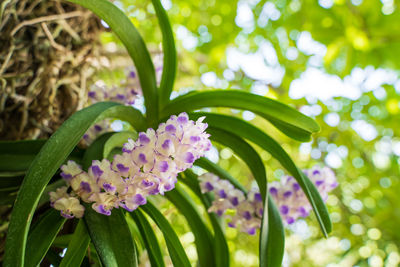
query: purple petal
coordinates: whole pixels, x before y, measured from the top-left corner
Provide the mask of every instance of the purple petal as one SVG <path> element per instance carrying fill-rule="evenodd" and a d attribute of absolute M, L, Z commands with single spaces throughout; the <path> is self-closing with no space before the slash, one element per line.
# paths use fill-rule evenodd
<path fill-rule="evenodd" d="M 116 187 L 111 184 L 107 183 L 103 183 L 103 187 L 105 191 L 110 192 L 115 191 L 116 189 Z"/>
<path fill-rule="evenodd" d="M 193 163 L 195 159 L 193 154 L 191 152 L 187 152 L 185 156 L 185 162 L 188 163 Z"/>
<path fill-rule="evenodd" d="M 129 77 L 132 78 L 136 78 L 136 73 L 134 71 L 130 71 L 129 73 Z"/>
<path fill-rule="evenodd" d="M 220 191 L 219 189 L 218 195 L 222 198 L 227 198 L 227 196 L 226 192 L 222 189 Z"/>
<path fill-rule="evenodd" d="M 147 201 L 145 197 L 142 197 L 144 196 L 140 194 L 136 194 L 134 197 L 133 201 L 137 204 L 139 205 L 143 205 L 146 204 Z"/>
<path fill-rule="evenodd" d="M 325 182 L 322 180 L 318 180 L 315 182 L 316 186 L 319 186 L 323 184 Z"/>
<path fill-rule="evenodd" d="M 117 167 L 120 172 L 128 172 L 129 171 L 129 167 L 126 167 L 122 164 L 120 163 L 116 165 Z"/>
<path fill-rule="evenodd" d="M 206 187 L 207 191 L 211 191 L 215 188 L 214 187 L 210 182 L 206 182 L 205 185 L 205 189 Z"/>
<path fill-rule="evenodd" d="M 247 230 L 247 233 L 251 235 L 254 235 L 256 233 L 256 229 L 255 228 L 251 228 Z"/>
<path fill-rule="evenodd" d="M 117 99 L 122 100 L 126 99 L 124 98 L 126 97 L 122 94 L 118 94 L 116 95 Z"/>
<path fill-rule="evenodd" d="M 148 144 L 150 141 L 150 140 L 147 136 L 146 134 L 142 133 L 139 134 L 139 139 L 140 143 L 144 144 Z"/>
<path fill-rule="evenodd" d="M 315 175 L 319 175 L 320 173 L 320 171 L 318 170 L 314 170 L 312 174 Z"/>
<path fill-rule="evenodd" d="M 300 185 L 298 183 L 294 183 L 293 185 L 293 189 L 296 191 L 298 191 L 300 189 Z"/>
<path fill-rule="evenodd" d="M 165 185 L 164 184 L 164 189 L 165 191 L 169 191 L 173 189 L 174 188 L 174 184 L 169 184 L 169 183 Z"/>
<path fill-rule="evenodd" d="M 187 121 L 188 123 L 188 118 L 185 116 L 179 116 L 177 119 L 178 122 L 182 124 L 186 123 Z"/>
<path fill-rule="evenodd" d="M 86 192 L 90 193 L 92 191 L 89 183 L 82 181 L 80 184 L 81 189 Z"/>
<path fill-rule="evenodd" d="M 88 94 L 89 97 L 91 98 L 95 98 L 96 96 L 96 92 L 92 91 L 91 90 Z"/>
<path fill-rule="evenodd" d="M 236 226 L 234 223 L 230 222 L 228 222 L 228 226 L 232 228 L 235 228 Z"/>
<path fill-rule="evenodd" d="M 176 131 L 176 127 L 174 125 L 170 124 L 166 126 L 165 129 L 167 132 L 174 133 Z"/>
<path fill-rule="evenodd" d="M 217 210 L 217 212 L 216 212 L 218 216 L 222 216 L 224 212 L 223 210 Z"/>
<path fill-rule="evenodd" d="M 232 205 L 237 206 L 239 203 L 239 201 L 237 197 L 233 197 L 231 200 Z"/>
<path fill-rule="evenodd" d="M 96 177 L 100 177 L 104 172 L 101 170 L 99 166 L 95 165 L 90 167 L 92 168 L 91 169 L 93 173 Z"/>
<path fill-rule="evenodd" d="M 148 192 L 150 195 L 155 195 L 160 193 L 160 191 L 158 187 L 156 187 L 152 189 Z"/>
<path fill-rule="evenodd" d="M 153 182 L 146 180 L 142 180 L 142 185 L 146 186 L 144 187 L 149 187 L 154 185 L 154 182 Z"/>
<path fill-rule="evenodd" d="M 194 143 L 195 142 L 201 141 L 199 140 L 202 139 L 198 136 L 191 136 L 190 139 L 190 141 Z"/>
<path fill-rule="evenodd" d="M 296 220 L 292 217 L 288 217 L 287 219 L 286 217 L 286 222 L 289 224 L 293 224 L 295 221 Z"/>
<path fill-rule="evenodd" d="M 164 141 L 162 145 L 162 148 L 166 150 L 170 147 L 171 143 L 171 141 L 172 140 L 168 139 Z"/>
<path fill-rule="evenodd" d="M 262 198 L 260 193 L 255 193 L 254 197 L 255 201 L 260 202 L 262 202 Z"/>
<path fill-rule="evenodd" d="M 98 125 L 94 125 L 95 130 L 99 132 L 102 131 L 103 128 L 102 127 Z"/>
<path fill-rule="evenodd" d="M 71 179 L 72 177 L 72 175 L 67 173 L 61 172 L 60 176 L 61 174 L 61 178 L 62 177 L 67 180 Z"/>
<path fill-rule="evenodd" d="M 286 198 L 287 198 L 291 196 L 293 194 L 292 191 L 287 191 L 282 195 Z"/>
<path fill-rule="evenodd" d="M 65 213 L 62 211 L 60 211 L 61 216 L 62 216 L 67 219 L 71 219 L 75 217 L 74 216 L 67 213 Z"/>
<path fill-rule="evenodd" d="M 278 192 L 278 191 L 275 187 L 271 187 L 269 190 L 272 195 L 276 196 Z"/>
<path fill-rule="evenodd" d="M 306 217 L 309 215 L 309 211 L 308 213 L 304 207 L 299 207 L 298 210 L 300 214 L 301 217 Z"/>
<path fill-rule="evenodd" d="M 284 215 L 288 214 L 289 211 L 289 207 L 286 205 L 282 205 L 280 208 L 280 212 Z"/>
<path fill-rule="evenodd" d="M 252 217 L 250 212 L 249 211 L 245 211 L 243 214 L 243 216 L 246 220 L 250 220 Z"/>
<path fill-rule="evenodd" d="M 104 206 L 105 205 L 99 205 L 97 211 L 100 213 L 108 216 L 111 215 L 111 211 L 110 210 L 106 210 Z"/>
<path fill-rule="evenodd" d="M 139 155 L 139 160 L 143 163 L 147 163 L 148 162 L 146 158 L 145 154 L 141 153 Z"/>
<path fill-rule="evenodd" d="M 166 161 L 162 161 L 160 164 L 159 168 L 160 172 L 166 172 L 168 170 L 169 166 L 168 162 Z"/>

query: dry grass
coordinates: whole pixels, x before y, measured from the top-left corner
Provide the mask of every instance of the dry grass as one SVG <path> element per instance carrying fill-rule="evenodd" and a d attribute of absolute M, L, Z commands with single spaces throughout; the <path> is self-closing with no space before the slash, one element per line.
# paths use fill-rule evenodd
<path fill-rule="evenodd" d="M 53 0 L 4 0 L 0 5 L 0 140 L 14 140 L 44 138 L 49 136 L 71 114 L 85 105 L 88 80 L 94 71 L 93 62 L 99 55 L 98 37 L 102 27 L 97 18 L 93 16 L 91 12 L 63 1 Z"/>

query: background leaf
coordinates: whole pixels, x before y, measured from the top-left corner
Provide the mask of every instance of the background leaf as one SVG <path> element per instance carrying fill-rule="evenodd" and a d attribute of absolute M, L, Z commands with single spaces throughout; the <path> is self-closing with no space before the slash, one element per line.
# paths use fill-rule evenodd
<path fill-rule="evenodd" d="M 158 0 L 152 0 L 153 6 L 154 6 L 161 30 L 163 39 L 162 43 L 163 47 L 163 67 L 161 81 L 160 86 L 159 101 L 161 108 L 165 103 L 169 102 L 171 92 L 172 92 L 175 77 L 176 73 L 177 63 L 177 55 L 173 33 L 167 14 L 160 1 Z"/>
<path fill-rule="evenodd" d="M 69 243 L 68 244 L 67 251 L 62 260 L 59 266 L 61 267 L 76 266 L 80 266 L 84 258 L 90 243 L 90 238 L 83 220 L 79 220 L 78 224 L 75 229 L 75 231 Z"/>
<path fill-rule="evenodd" d="M 140 206 L 140 209 L 147 213 L 157 225 L 162 232 L 164 236 L 171 259 L 174 265 L 175 266 L 190 267 L 191 265 L 189 260 L 180 242 L 178 237 L 172 227 L 167 220 L 149 200 L 146 205 Z"/>
<path fill-rule="evenodd" d="M 38 222 L 34 225 L 32 230 L 28 237 L 27 244 L 25 259 L 25 266 L 38 266 L 46 254 L 56 236 L 64 224 L 66 220 L 65 218 L 61 216 L 59 211 L 51 209 L 44 214 L 40 217 Z"/>
<path fill-rule="evenodd" d="M 150 224 L 144 215 L 140 210 L 134 210 L 136 211 L 129 213 L 134 220 L 139 230 L 148 254 L 149 260 L 152 267 L 161 267 L 165 266 L 162 253 L 160 247 L 160 245 L 154 232 Z"/>
<path fill-rule="evenodd" d="M 315 121 L 296 110 L 284 104 L 269 98 L 264 97 L 237 90 L 213 90 L 202 92 L 191 92 L 185 95 L 178 97 L 172 101 L 162 110 L 162 114 L 168 115 L 177 114 L 183 111 L 189 111 L 206 107 L 228 107 L 252 111 L 257 114 L 268 120 L 280 130 L 291 138 L 301 141 L 309 141 L 311 134 L 320 130 L 319 126 Z"/>
<path fill-rule="evenodd" d="M 193 233 L 195 238 L 196 249 L 197 249 L 199 265 L 202 266 L 210 266 L 214 265 L 214 258 L 213 243 L 212 236 L 209 230 L 205 224 L 195 205 L 191 199 L 177 184 L 174 190 L 170 191 L 165 194 L 168 199 L 175 205 L 182 215 L 186 218 L 187 222 Z"/>

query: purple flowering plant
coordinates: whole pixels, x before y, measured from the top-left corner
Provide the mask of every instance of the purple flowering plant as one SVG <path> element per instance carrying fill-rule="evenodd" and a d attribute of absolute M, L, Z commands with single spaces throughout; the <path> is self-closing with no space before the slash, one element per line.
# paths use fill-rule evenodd
<path fill-rule="evenodd" d="M 228 227 L 236 227 L 251 235 L 259 234 L 259 266 L 281 267 L 284 250 L 284 226 L 291 224 L 299 217 L 306 217 L 313 210 L 324 237 L 331 231 L 331 222 L 324 203 L 328 193 L 337 186 L 334 174 L 329 168 L 316 166 L 308 170 L 300 170 L 278 142 L 268 135 L 266 131 L 236 117 L 212 112 L 203 112 L 202 108 L 225 107 L 251 111 L 269 122 L 290 138 L 303 142 L 311 140 L 311 134 L 320 130 L 317 123 L 297 110 L 275 100 L 238 90 L 211 90 L 187 93 L 171 100 L 177 65 L 176 50 L 171 26 L 166 13 L 159 0 L 152 0 L 163 36 L 163 53 L 162 68 L 155 68 L 145 44 L 136 28 L 125 14 L 108 0 L 68 0 L 91 10 L 107 23 L 125 46 L 136 67 L 135 72 L 129 72 L 125 85 L 113 88 L 95 88 L 88 93 L 91 105 L 75 113 L 47 140 L 2 143 L 0 152 L 26 161 L 14 166 L 11 162 L 4 179 L 11 182 L 1 184 L 13 208 L 7 236 L 3 266 L 37 266 L 45 259 L 50 262 L 59 260 L 61 266 L 79 266 L 93 261 L 105 266 L 137 266 L 141 254 L 146 249 L 151 266 L 165 266 L 162 249 L 152 226 L 154 222 L 162 233 L 172 262 L 176 266 L 191 266 L 189 259 L 172 225 L 158 209 L 155 195 L 165 196 L 183 216 L 194 234 L 199 266 L 229 266 L 229 248 L 224 234 L 225 225 L 220 223 L 221 217 L 226 220 Z M 225 170 L 204 157 L 213 142 L 228 147 L 248 166 L 258 187 L 248 190 Z M 286 169 L 288 174 L 280 180 L 268 183 L 264 164 L 254 145 L 266 151 Z M 109 119 L 117 119 L 128 123 L 134 130 L 130 132 L 109 132 Z M 135 109 L 132 105 L 141 94 L 144 100 L 145 113 Z M 63 259 L 52 253 L 51 247 L 67 248 Z M 191 169 L 195 165 L 207 172 L 199 177 Z M 204 204 L 207 215 L 201 213 L 194 203 Z M 71 229 L 68 235 L 61 231 L 66 223 Z M 83 140 L 88 144 L 84 150 L 76 145 Z M 66 240 L 62 245 L 54 240 Z M 136 230 L 132 232 L 132 221 Z M 185 190 L 193 192 L 190 196 Z"/>

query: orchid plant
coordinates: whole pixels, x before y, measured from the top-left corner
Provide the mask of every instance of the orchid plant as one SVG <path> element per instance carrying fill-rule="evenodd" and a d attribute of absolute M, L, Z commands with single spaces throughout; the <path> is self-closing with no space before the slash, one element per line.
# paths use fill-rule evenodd
<path fill-rule="evenodd" d="M 327 236 L 331 229 L 330 217 L 324 204 L 328 192 L 337 186 L 332 170 L 317 167 L 310 170 L 301 171 L 278 142 L 268 135 L 266 131 L 236 117 L 215 113 L 202 111 L 203 108 L 224 107 L 250 111 L 265 119 L 287 136 L 298 141 L 309 141 L 313 132 L 320 131 L 317 123 L 297 110 L 275 100 L 238 90 L 211 90 L 187 93 L 171 100 L 177 66 L 177 58 L 172 29 L 166 13 L 159 0 L 152 0 L 162 33 L 163 67 L 159 86 L 156 80 L 156 72 L 146 45 L 135 27 L 126 15 L 108 0 L 69 0 L 89 9 L 105 21 L 125 46 L 136 67 L 136 71 L 128 77 L 138 79 L 145 106 L 144 114 L 130 105 L 136 95 L 135 91 L 117 92 L 104 103 L 93 90 L 88 94 L 93 101 L 92 105 L 75 113 L 47 140 L 1 142 L 0 153 L 7 163 L 1 164 L 1 189 L 5 194 L 1 198 L 2 204 L 14 204 L 8 229 L 3 266 L 37 266 L 44 260 L 64 266 L 78 266 L 89 260 L 107 266 L 137 266 L 140 254 L 146 249 L 151 266 L 165 266 L 159 241 L 151 225 L 155 223 L 162 233 L 172 262 L 176 266 L 191 266 L 189 259 L 173 227 L 157 208 L 155 195 L 164 195 L 185 218 L 194 235 L 199 266 L 229 266 L 229 251 L 220 217 L 226 217 L 229 227 L 240 227 L 242 231 L 253 234 L 259 231 L 259 266 L 281 267 L 284 250 L 284 225 L 293 223 L 298 217 L 306 217 L 313 209 L 323 235 Z M 228 147 L 248 166 L 258 186 L 249 191 L 225 170 L 203 156 L 214 142 Z M 87 149 L 78 148 L 77 144 L 86 137 L 91 126 L 102 132 L 96 125 L 106 119 L 118 119 L 129 123 L 134 130 L 127 132 L 110 132 L 99 135 L 92 134 Z M 265 167 L 254 145 L 266 151 L 286 169 L 289 175 L 268 185 Z M 64 236 L 60 231 L 68 220 L 76 220 L 63 248 L 68 248 L 62 258 L 50 253 L 55 239 Z M 190 169 L 194 164 L 208 172 L 199 177 Z M 205 219 L 194 202 L 201 202 L 209 213 Z M 132 233 L 127 220 L 134 222 L 138 231 Z M 227 215 L 226 210 L 234 210 L 234 216 Z M 92 258 L 93 251 L 87 248 L 94 248 L 97 257 Z M 35 224 L 30 224 L 35 216 Z"/>

